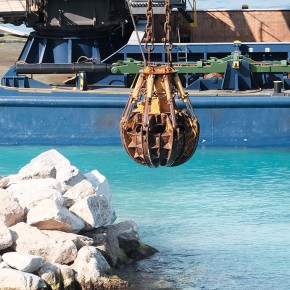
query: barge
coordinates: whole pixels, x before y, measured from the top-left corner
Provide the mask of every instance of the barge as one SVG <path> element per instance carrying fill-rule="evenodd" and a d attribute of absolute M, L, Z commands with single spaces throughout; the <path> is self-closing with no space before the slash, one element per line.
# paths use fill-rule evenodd
<path fill-rule="evenodd" d="M 0 12 L 3 21 L 18 24 L 23 22 L 35 29 L 24 44 L 3 42 L 0 47 L 2 63 L 7 63 L 10 47 L 23 45 L 23 50 L 3 75 L 0 90 L 0 144 L 89 145 L 120 145 L 119 124 L 123 110 L 132 91 L 139 71 L 144 67 L 144 56 L 148 57 L 146 51 L 140 49 L 137 38 L 144 39 L 146 24 L 144 17 L 147 3 L 140 1 L 84 1 L 88 8 L 93 3 L 94 9 L 80 8 L 79 1 L 55 1 L 47 0 L 45 8 L 41 6 L 42 1 L 27 1 L 24 12 Z M 173 1 L 175 6 L 171 18 L 173 47 L 171 64 L 179 73 L 182 83 L 189 95 L 200 124 L 199 146 L 262 147 L 269 146 L 290 147 L 290 57 L 289 10 L 253 10 L 247 9 L 236 11 L 186 11 L 183 1 Z M 163 34 L 164 15 L 158 11 L 164 1 L 154 1 L 157 10 L 154 21 L 156 43 L 154 50 L 150 54 L 150 61 L 155 64 L 166 62 L 166 53 L 161 42 Z M 132 23 L 127 5 L 131 5 L 134 20 Z M 137 33 L 133 28 L 136 23 Z"/>

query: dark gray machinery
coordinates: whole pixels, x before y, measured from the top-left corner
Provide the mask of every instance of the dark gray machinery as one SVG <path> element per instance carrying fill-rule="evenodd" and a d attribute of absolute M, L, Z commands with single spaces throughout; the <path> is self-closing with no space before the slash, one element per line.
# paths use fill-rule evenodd
<path fill-rule="evenodd" d="M 78 76 L 80 72 L 85 73 L 86 82 L 93 84 L 97 82 L 98 78 L 97 74 L 106 73 L 111 69 L 109 65 L 100 65 L 102 60 L 124 45 L 128 40 L 133 30 L 132 20 L 129 14 L 128 3 L 134 9 L 138 9 L 135 13 L 146 15 L 146 1 L 106 0 L 28 0 L 19 2 L 20 11 L 0 11 L 1 22 L 16 24 L 25 23 L 27 27 L 32 27 L 34 31 L 29 37 L 16 63 L 2 79 L 2 85 L 14 87 L 49 87 L 22 74 L 76 73 Z M 172 7 L 186 8 L 185 0 L 172 0 Z M 159 7 L 164 6 L 164 1 L 153 1 L 154 6 Z M 0 0 L 3 1 L 9 5 L 9 1 Z M 158 12 L 163 12 L 164 8 Z"/>

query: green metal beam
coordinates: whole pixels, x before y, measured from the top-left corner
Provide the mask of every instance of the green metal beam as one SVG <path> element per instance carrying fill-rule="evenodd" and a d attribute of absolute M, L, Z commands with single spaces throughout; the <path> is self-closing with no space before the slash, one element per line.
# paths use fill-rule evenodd
<path fill-rule="evenodd" d="M 250 63 L 250 71 L 253 73 L 290 73 L 290 66 L 286 60 L 271 62 L 256 62 L 251 59 L 240 55 L 235 53 L 232 55 L 221 59 L 213 58 L 206 61 L 188 62 L 180 64 L 173 63 L 173 67 L 180 73 L 186 74 L 187 73 L 205 74 L 210 73 L 224 73 L 226 69 L 228 61 L 237 62 L 245 61 Z M 130 58 L 129 59 L 112 64 L 112 70 L 111 70 L 113 74 L 136 74 L 143 69 L 143 63 Z M 157 63 L 152 63 L 152 65 L 162 65 Z"/>

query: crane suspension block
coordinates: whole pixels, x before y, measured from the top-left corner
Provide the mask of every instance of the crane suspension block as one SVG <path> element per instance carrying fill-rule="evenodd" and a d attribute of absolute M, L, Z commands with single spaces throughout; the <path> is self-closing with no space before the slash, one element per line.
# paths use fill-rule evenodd
<path fill-rule="evenodd" d="M 155 67 L 149 66 L 143 69 L 140 73 L 134 89 L 130 96 L 121 118 L 120 127 L 120 131 L 122 142 L 129 156 L 137 163 L 151 167 L 166 166 L 176 166 L 184 163 L 191 158 L 195 151 L 198 143 L 199 135 L 199 124 L 189 99 L 188 95 L 184 90 L 177 73 L 172 67 L 168 66 Z M 175 97 L 179 97 L 185 105 L 185 108 L 178 107 L 175 102 Z"/>

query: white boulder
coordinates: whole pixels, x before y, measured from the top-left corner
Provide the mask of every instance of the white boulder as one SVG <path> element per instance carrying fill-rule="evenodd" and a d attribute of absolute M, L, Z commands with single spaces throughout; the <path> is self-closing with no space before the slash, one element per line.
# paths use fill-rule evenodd
<path fill-rule="evenodd" d="M 6 262 L 2 261 L 1 263 L 0 261 L 0 269 L 11 269 L 11 268 Z"/>
<path fill-rule="evenodd" d="M 84 234 L 92 239 L 94 243 L 93 246 L 95 246 L 102 254 L 106 259 L 111 266 L 114 267 L 117 265 L 118 258 L 120 250 L 119 245 L 119 243 L 116 235 L 111 231 L 107 230 L 106 226 L 89 231 Z"/>
<path fill-rule="evenodd" d="M 59 267 L 61 276 L 63 290 L 75 290 L 75 274 L 72 268 L 66 265 L 54 264 L 57 265 Z"/>
<path fill-rule="evenodd" d="M 138 233 L 137 224 L 133 221 L 131 220 L 127 220 L 122 222 L 107 226 L 106 228 L 102 229 L 105 232 L 110 232 L 118 238 L 120 248 L 122 248 L 125 252 L 129 252 L 136 249 L 140 246 L 140 238 Z"/>
<path fill-rule="evenodd" d="M 20 205 L 18 201 L 14 200 L 12 194 L 3 189 L 0 189 L 0 225 L 1 223 L 9 227 L 17 223 L 25 220 L 25 217 L 24 210 Z"/>
<path fill-rule="evenodd" d="M 56 178 L 56 170 L 54 166 L 45 167 L 41 166 L 37 167 L 35 167 L 31 168 L 30 167 L 28 171 L 26 168 L 22 168 L 19 172 L 18 174 L 12 174 L 1 179 L 0 180 L 0 188 L 4 188 L 5 189 L 9 187 L 10 185 L 18 183 L 24 180 L 31 179 L 33 179 Z"/>
<path fill-rule="evenodd" d="M 2 250 L 8 248 L 12 245 L 13 241 L 12 240 L 12 236 L 10 231 L 4 224 L 0 224 L 0 250 Z M 1 258 L 0 261 L 1 263 Z"/>
<path fill-rule="evenodd" d="M 39 269 L 38 274 L 50 287 L 53 290 L 63 289 L 64 290 L 74 290 L 75 288 L 75 274 L 74 272 L 69 266 L 65 265 L 48 263 L 44 263 L 42 267 Z"/>
<path fill-rule="evenodd" d="M 76 202 L 69 210 L 77 216 L 83 220 L 86 226 L 85 229 L 88 230 L 112 223 L 114 222 L 116 218 L 115 213 L 112 206 L 104 196 L 98 195 L 93 195 L 84 198 Z"/>
<path fill-rule="evenodd" d="M 91 246 L 94 244 L 94 240 L 92 238 L 85 236 L 72 233 L 60 232 L 62 231 L 54 230 L 42 230 L 42 232 L 55 240 L 60 241 L 67 242 L 65 241 L 70 241 L 74 243 L 77 249 L 78 250 L 84 246 Z"/>
<path fill-rule="evenodd" d="M 89 181 L 85 180 L 83 180 L 66 191 L 63 196 L 64 198 L 64 203 L 63 205 L 68 208 L 75 204 L 77 201 L 85 197 L 90 196 L 95 194 L 95 190 L 93 186 Z"/>
<path fill-rule="evenodd" d="M 52 290 L 56 290 L 61 289 L 61 276 L 59 267 L 51 263 L 47 263 L 46 261 L 39 270 L 37 274 L 49 285 Z"/>
<path fill-rule="evenodd" d="M 18 174 L 11 174 L 11 175 L 4 177 L 0 179 L 0 188 L 5 189 L 11 185 L 12 184 L 17 183 L 23 180 L 22 179 Z"/>
<path fill-rule="evenodd" d="M 46 168 L 51 167 L 55 167 L 56 171 L 56 178 L 61 184 L 63 189 L 67 189 L 83 180 L 84 178 L 83 174 L 74 166 L 70 163 L 68 159 L 66 158 L 56 150 L 52 149 L 41 154 L 36 157 L 30 161 L 31 162 L 21 169 L 22 173 L 23 171 L 27 172 L 31 171 L 33 172 L 35 167 L 44 167 Z"/>
<path fill-rule="evenodd" d="M 34 166 L 25 166 L 19 171 L 18 176 L 22 178 L 23 179 L 35 179 L 56 178 L 56 169 L 54 165 L 46 162 L 43 160 L 38 163 L 34 164 Z"/>
<path fill-rule="evenodd" d="M 76 216 L 66 208 L 62 207 L 59 203 L 53 200 L 46 199 L 41 201 L 40 203 L 30 210 L 27 216 L 27 223 L 38 228 L 42 230 L 56 230 L 73 233 L 78 233 L 85 226 L 82 220 Z"/>
<path fill-rule="evenodd" d="M 24 180 L 16 184 L 13 184 L 7 188 L 7 191 L 11 192 L 14 199 L 16 199 L 22 207 L 27 212 L 41 201 L 45 199 L 57 200 L 61 205 L 63 201 L 62 192 L 60 184 L 57 180 L 50 178 L 44 179 L 36 179 Z"/>
<path fill-rule="evenodd" d="M 98 170 L 94 170 L 84 175 L 87 180 L 92 184 L 95 189 L 97 195 L 102 195 L 107 199 L 109 203 L 112 203 L 112 195 L 110 189 L 109 184 L 105 176 L 101 174 Z"/>
<path fill-rule="evenodd" d="M 25 272 L 32 273 L 39 269 L 42 265 L 42 258 L 39 256 L 32 255 L 16 252 L 8 252 L 2 255 L 2 257 L 4 261 L 5 262 L 12 268 Z"/>
<path fill-rule="evenodd" d="M 19 223 L 10 228 L 12 236 L 13 243 L 11 247 L 18 252 L 25 253 L 42 257 L 44 261 L 54 263 L 67 264 L 75 260 L 77 254 L 77 250 L 75 244 L 70 241 L 59 241 L 54 239 L 43 233 L 38 229 L 34 227 L 30 226 L 25 223 Z"/>
<path fill-rule="evenodd" d="M 89 246 L 85 246 L 79 250 L 77 257 L 75 261 L 71 266 L 72 269 L 76 271 L 76 281 L 80 284 L 82 289 L 96 289 L 98 284 L 99 278 L 106 274 L 110 271 L 110 267 L 108 263 L 99 251 L 95 247 Z"/>
<path fill-rule="evenodd" d="M 0 269 L 0 289 L 11 290 L 31 290 L 46 289 L 46 283 L 38 276 L 33 274 L 27 273 L 12 269 Z"/>

